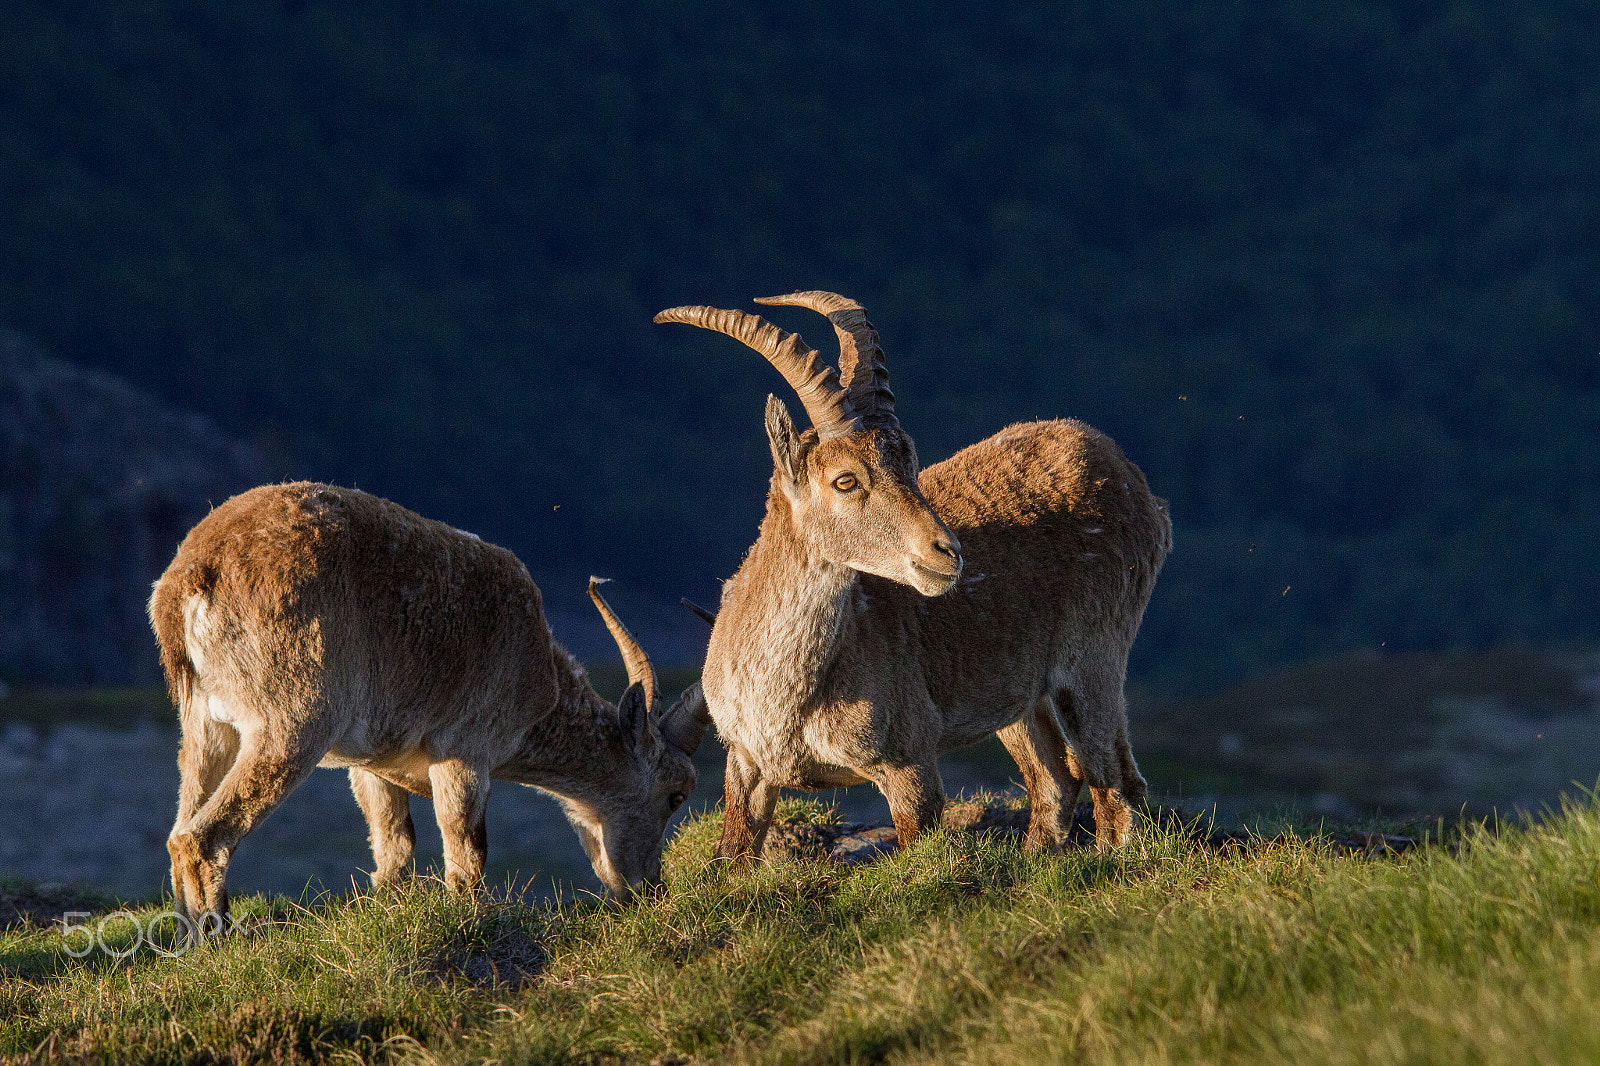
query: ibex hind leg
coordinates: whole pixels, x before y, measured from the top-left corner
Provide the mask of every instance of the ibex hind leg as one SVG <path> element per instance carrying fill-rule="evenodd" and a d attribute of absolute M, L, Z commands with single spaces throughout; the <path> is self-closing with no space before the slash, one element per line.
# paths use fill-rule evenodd
<path fill-rule="evenodd" d="M 375 867 L 372 877 L 373 887 L 377 888 L 403 880 L 412 872 L 416 837 L 407 790 L 359 767 L 352 767 L 349 772 L 352 791 L 367 821 Z"/>
<path fill-rule="evenodd" d="M 204 709 L 205 695 L 199 695 L 201 706 L 195 714 L 185 708 L 179 754 L 180 783 L 177 815 L 169 839 L 174 838 L 213 794 L 235 761 L 239 750 L 239 734 L 232 726 L 209 718 Z M 186 916 L 199 911 L 201 898 L 189 894 L 191 886 L 186 883 L 183 867 L 169 845 L 172 858 L 172 876 L 175 910 Z"/>
<path fill-rule="evenodd" d="M 1063 730 L 1076 755 L 1081 774 L 1089 786 L 1093 801 L 1097 846 L 1103 850 L 1131 843 L 1135 826 L 1134 809 L 1144 805 L 1148 788 L 1134 761 L 1128 741 L 1125 704 L 1120 672 L 1112 682 L 1102 678 L 1088 678 L 1075 689 L 1057 690 L 1055 702 Z"/>
<path fill-rule="evenodd" d="M 1073 812 L 1083 784 L 1081 770 L 1058 721 L 1053 699 L 1045 695 L 1017 722 L 999 731 L 998 736 L 1020 768 L 1030 803 L 1030 821 L 1024 847 L 1032 853 L 1066 845 L 1071 835 Z"/>
<path fill-rule="evenodd" d="M 281 803 L 284 798 L 307 777 L 327 750 L 327 741 L 318 730 L 275 732 L 261 726 L 241 730 L 237 757 L 212 794 L 188 820 L 176 826 L 167 846 L 173 861 L 175 883 L 183 884 L 183 904 L 179 911 L 204 933 L 225 932 L 228 902 L 225 884 L 228 863 L 237 844 Z"/>

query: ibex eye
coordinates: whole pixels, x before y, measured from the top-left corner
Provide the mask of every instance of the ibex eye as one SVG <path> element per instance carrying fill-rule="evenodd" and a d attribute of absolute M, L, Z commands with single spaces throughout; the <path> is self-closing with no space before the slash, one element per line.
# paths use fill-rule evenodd
<path fill-rule="evenodd" d="M 853 490 L 857 487 L 858 481 L 854 475 L 849 473 L 845 473 L 834 479 L 833 486 L 836 490 L 842 493 L 847 493 Z"/>

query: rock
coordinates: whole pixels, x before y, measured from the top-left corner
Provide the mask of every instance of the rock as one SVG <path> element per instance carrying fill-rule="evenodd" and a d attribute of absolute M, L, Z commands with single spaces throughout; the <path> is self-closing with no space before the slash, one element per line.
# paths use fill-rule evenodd
<path fill-rule="evenodd" d="M 942 825 L 948 829 L 961 829 L 979 833 L 994 831 L 1024 835 L 1029 824 L 1030 810 L 1026 807 L 1017 807 L 974 800 L 949 802 L 943 812 Z"/>
<path fill-rule="evenodd" d="M 898 848 L 897 830 L 890 826 L 863 829 L 839 837 L 834 843 L 829 858 L 833 861 L 851 865 L 867 862 Z"/>
<path fill-rule="evenodd" d="M 268 480 L 267 465 L 255 450 L 230 438 L 201 416 L 174 411 L 116 378 L 51 359 L 15 333 L 0 331 L 0 673 L 13 684 L 146 684 L 160 679 L 154 646 L 144 612 L 151 585 L 165 567 L 183 536 L 212 506 L 243 489 Z"/>
<path fill-rule="evenodd" d="M 774 856 L 796 859 L 821 860 L 853 865 L 870 861 L 898 849 L 898 836 L 894 827 L 838 821 L 814 821 L 776 822 L 769 832 L 766 847 Z M 1027 831 L 1029 809 L 969 800 L 952 802 L 946 806 L 942 823 L 945 828 L 983 834 L 997 834 L 1020 837 Z M 1092 841 L 1092 828 L 1087 835 Z"/>

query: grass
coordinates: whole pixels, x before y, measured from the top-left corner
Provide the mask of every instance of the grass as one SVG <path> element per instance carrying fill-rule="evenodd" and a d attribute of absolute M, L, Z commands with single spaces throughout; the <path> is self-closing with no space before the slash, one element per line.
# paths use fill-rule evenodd
<path fill-rule="evenodd" d="M 0 933 L 0 1054 L 8 1061 L 280 1062 L 347 1061 L 557 1063 L 679 1061 L 771 1063 L 1290 1062 L 1588 1062 L 1600 1060 L 1600 807 L 1588 801 L 1553 814 L 1540 825 L 1465 830 L 1453 847 L 1427 847 L 1384 861 L 1339 856 L 1309 834 L 1235 853 L 1197 849 L 1183 833 L 1152 827 L 1137 848 L 1113 856 L 1084 852 L 1041 857 L 951 831 L 928 834 L 906 852 L 856 869 L 788 860 L 743 873 L 708 865 L 716 817 L 687 822 L 667 853 L 667 892 L 624 908 L 589 898 L 549 908 L 453 898 L 428 881 L 396 894 L 303 904 L 254 896 L 236 901 L 243 935 L 166 958 L 136 943 L 127 918 L 106 920 L 104 941 L 130 958 L 68 955 L 86 936 L 26 925 Z M 151 903 L 130 909 L 145 924 L 162 909 Z M 166 924 L 156 938 L 168 950 L 177 946 Z M 790 815 L 826 817 L 791 803 Z"/>

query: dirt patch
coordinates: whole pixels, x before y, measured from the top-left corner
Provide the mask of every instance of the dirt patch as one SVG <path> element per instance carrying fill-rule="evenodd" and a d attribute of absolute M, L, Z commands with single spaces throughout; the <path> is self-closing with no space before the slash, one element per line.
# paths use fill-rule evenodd
<path fill-rule="evenodd" d="M 548 960 L 546 952 L 532 937 L 523 934 L 503 939 L 494 945 L 454 952 L 437 962 L 431 971 L 442 983 L 465 982 L 476 987 L 491 988 L 518 987 L 542 974 Z"/>
<path fill-rule="evenodd" d="M 60 922 L 68 911 L 103 911 L 116 904 L 111 897 L 90 889 L 48 883 L 40 884 L 12 881 L 0 881 L 0 928 L 25 927 L 41 927 Z"/>
<path fill-rule="evenodd" d="M 519 920 L 517 911 L 497 908 L 497 912 L 485 916 L 460 932 L 442 951 L 425 965 L 423 972 L 427 979 L 446 985 L 467 984 L 477 988 L 516 988 L 538 977 L 546 968 L 549 957 L 536 935 Z"/>

